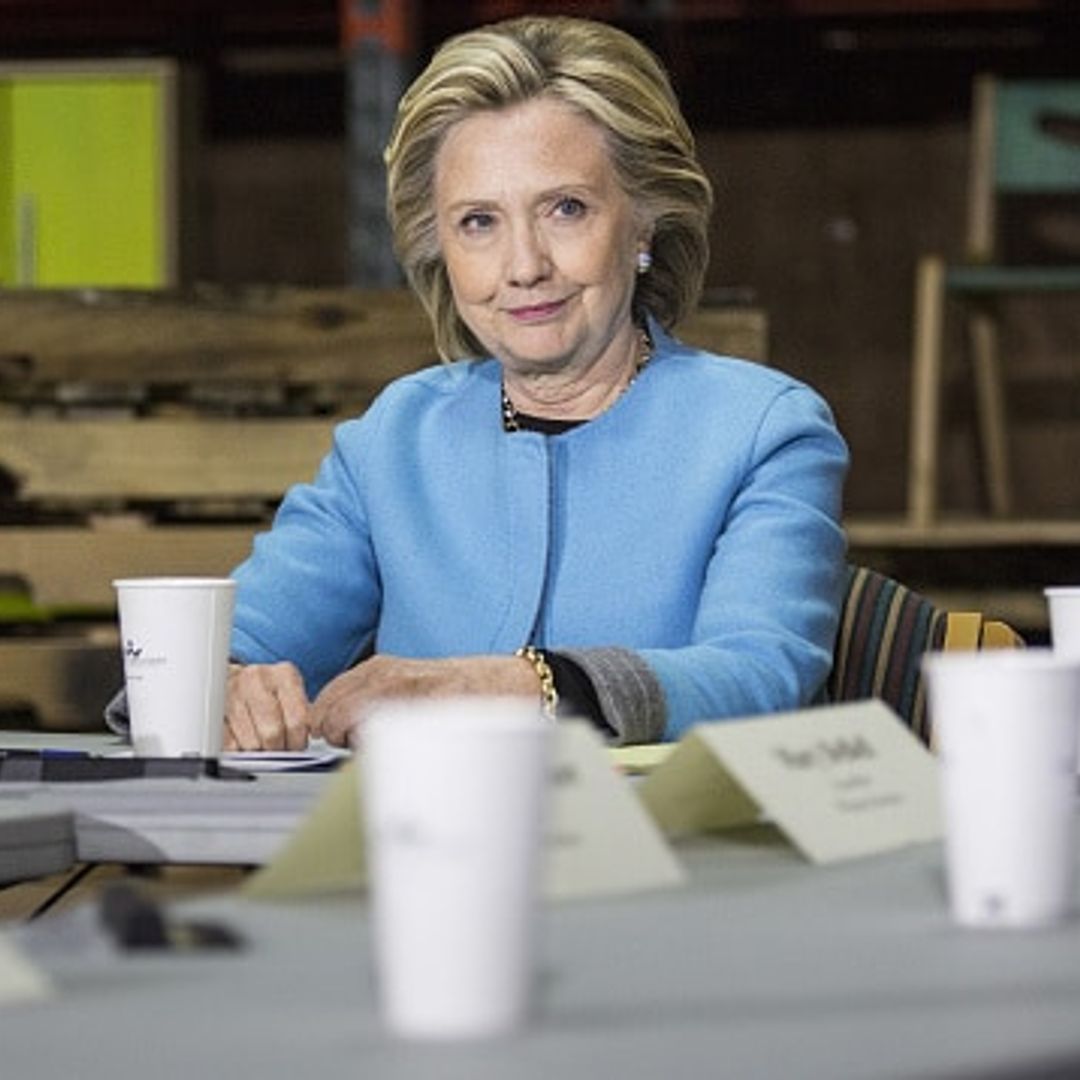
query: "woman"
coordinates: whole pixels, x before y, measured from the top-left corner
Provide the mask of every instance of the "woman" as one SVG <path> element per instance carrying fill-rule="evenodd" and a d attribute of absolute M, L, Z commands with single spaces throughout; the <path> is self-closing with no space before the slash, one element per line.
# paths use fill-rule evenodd
<path fill-rule="evenodd" d="M 236 575 L 238 591 L 227 724 L 230 746 L 301 747 L 312 733 L 343 744 L 374 703 L 388 697 L 484 693 L 539 696 L 549 712 L 586 714 L 620 743 L 676 738 L 696 721 L 797 707 L 810 701 L 829 671 L 843 578 L 844 540 L 838 521 L 847 454 L 827 407 L 813 391 L 773 369 L 688 349 L 668 333 L 696 303 L 705 271 L 711 192 L 666 76 L 653 55 L 631 37 L 606 25 L 560 17 L 515 19 L 446 42 L 402 99 L 387 153 L 389 211 L 400 260 L 431 317 L 444 364 L 393 382 L 361 418 L 341 425 L 314 482 L 292 490 Z"/>

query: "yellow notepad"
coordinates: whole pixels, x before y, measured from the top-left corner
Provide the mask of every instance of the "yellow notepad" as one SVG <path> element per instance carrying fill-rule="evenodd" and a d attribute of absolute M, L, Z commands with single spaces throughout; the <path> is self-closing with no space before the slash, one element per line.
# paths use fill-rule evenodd
<path fill-rule="evenodd" d="M 672 743 L 654 743 L 611 748 L 609 751 L 616 766 L 628 775 L 645 775 L 666 759 L 676 744 Z"/>

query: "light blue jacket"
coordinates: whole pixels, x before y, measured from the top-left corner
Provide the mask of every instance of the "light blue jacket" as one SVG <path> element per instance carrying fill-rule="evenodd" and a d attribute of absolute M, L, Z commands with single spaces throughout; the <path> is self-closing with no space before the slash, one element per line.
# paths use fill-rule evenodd
<path fill-rule="evenodd" d="M 503 431 L 500 418 L 500 364 L 489 359 L 426 369 L 391 383 L 361 418 L 341 424 L 313 483 L 290 490 L 270 531 L 257 537 L 251 557 L 239 567 L 233 655 L 247 663 L 290 659 L 299 666 L 311 695 L 368 649 L 412 658 L 509 653 L 524 643 L 568 651 L 613 647 L 632 651 L 663 692 L 662 735 L 674 739 L 695 721 L 792 708 L 810 701 L 829 673 L 844 573 L 845 543 L 839 521 L 847 452 L 824 402 L 810 388 L 771 368 L 707 354 L 683 345 L 653 327 L 654 357 L 623 396 L 604 414 L 561 435 Z"/>

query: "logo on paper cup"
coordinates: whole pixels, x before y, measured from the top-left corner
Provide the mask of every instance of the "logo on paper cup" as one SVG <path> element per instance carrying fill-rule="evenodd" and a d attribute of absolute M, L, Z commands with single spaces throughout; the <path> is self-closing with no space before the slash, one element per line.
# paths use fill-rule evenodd
<path fill-rule="evenodd" d="M 129 638 L 125 642 L 123 653 L 126 665 L 130 667 L 139 667 L 161 665 L 167 663 L 167 657 L 163 655 L 144 655 L 144 646 L 137 644 L 134 640 Z"/>

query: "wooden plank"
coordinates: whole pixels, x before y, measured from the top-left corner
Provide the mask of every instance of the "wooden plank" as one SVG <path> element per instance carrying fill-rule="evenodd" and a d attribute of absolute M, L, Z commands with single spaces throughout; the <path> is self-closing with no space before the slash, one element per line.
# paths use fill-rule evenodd
<path fill-rule="evenodd" d="M 1009 518 L 1014 511 L 1013 488 L 1009 456 L 1009 429 L 1006 402 L 1007 397 L 999 339 L 997 316 L 984 311 L 972 311 L 968 319 L 968 330 L 973 377 L 975 386 L 977 425 L 979 437 L 980 465 L 986 487 L 991 514 L 999 518 Z"/>
<path fill-rule="evenodd" d="M 912 354 L 912 399 L 910 404 L 907 492 L 908 512 L 912 525 L 920 527 L 928 527 L 937 515 L 939 501 L 938 482 L 944 364 L 943 342 L 945 303 L 944 279 L 945 267 L 943 259 L 937 255 L 921 257 L 917 263 Z"/>
<path fill-rule="evenodd" d="M 766 314 L 761 308 L 733 306 L 729 307 L 701 307 L 676 329 L 676 335 L 688 343 L 721 355 L 729 355 L 764 362 L 768 360 L 768 331 Z"/>
<path fill-rule="evenodd" d="M 46 730 L 69 731 L 104 730 L 102 711 L 109 698 L 123 684 L 122 662 L 117 636 L 112 632 L 110 641 L 103 636 L 0 638 L 0 709 L 32 709 L 40 726 Z"/>
<path fill-rule="evenodd" d="M 977 548 L 1043 546 L 1080 546 L 1080 519 L 1027 519 L 1005 520 L 970 518 L 950 518 L 919 524 L 905 518 L 891 517 L 852 517 L 844 523 L 851 548 L 899 548 L 903 549 L 972 547 Z"/>
<path fill-rule="evenodd" d="M 112 611 L 116 603 L 111 581 L 118 577 L 164 575 L 225 575 L 247 556 L 254 533 L 267 526 L 238 524 L 219 526 L 173 525 L 119 528 L 18 526 L 0 528 L 0 574 L 23 578 L 36 605 L 54 610 L 90 608 Z"/>
<path fill-rule="evenodd" d="M 191 293 L 115 291 L 66 292 L 22 290 L 0 294 L 0 386 L 10 390 L 26 384 L 75 382 L 174 385 L 202 382 L 271 381 L 280 385 L 328 383 L 363 387 L 372 394 L 392 378 L 436 361 L 430 326 L 418 302 L 405 290 L 308 290 L 285 288 L 235 291 L 203 289 Z"/>
<path fill-rule="evenodd" d="M 973 84 L 971 142 L 969 170 L 965 258 L 974 262 L 989 262 L 995 258 L 997 226 L 995 188 L 996 98 L 996 77 L 984 74 L 975 78 Z"/>
<path fill-rule="evenodd" d="M 320 459 L 330 449 L 332 420 L 285 420 L 224 418 L 84 420 L 68 418 L 0 418 L 0 468 L 16 479 L 20 498 L 64 500 L 122 499 L 147 500 L 236 498 L 277 499 L 291 484 L 311 478 Z"/>

